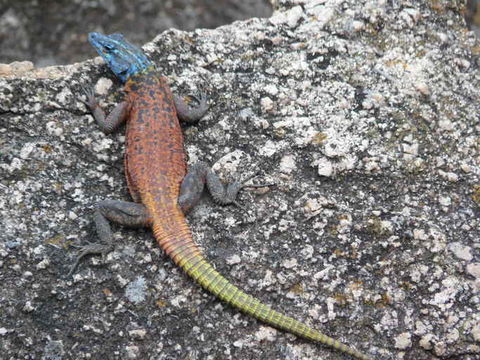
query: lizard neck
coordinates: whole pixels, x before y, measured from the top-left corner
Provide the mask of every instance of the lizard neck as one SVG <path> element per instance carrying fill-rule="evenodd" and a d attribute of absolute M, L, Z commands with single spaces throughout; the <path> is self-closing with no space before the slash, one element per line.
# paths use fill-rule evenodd
<path fill-rule="evenodd" d="M 130 76 L 125 83 L 124 89 L 128 92 L 135 92 L 139 90 L 141 86 L 148 85 L 154 85 L 154 83 L 158 83 L 159 78 L 154 66 L 151 66 Z"/>

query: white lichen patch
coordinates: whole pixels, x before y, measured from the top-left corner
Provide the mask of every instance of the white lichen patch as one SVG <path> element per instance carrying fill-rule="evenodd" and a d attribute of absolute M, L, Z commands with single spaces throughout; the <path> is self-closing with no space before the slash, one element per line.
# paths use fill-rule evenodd
<path fill-rule="evenodd" d="M 395 347 L 399 349 L 404 350 L 408 348 L 412 345 L 411 338 L 411 334 L 409 333 L 401 333 L 403 334 L 399 334 L 395 339 Z"/>
<path fill-rule="evenodd" d="M 467 261 L 471 261 L 473 258 L 471 251 L 471 248 L 468 246 L 464 246 L 462 243 L 458 242 L 454 242 L 449 245 L 449 249 L 458 259 Z"/>
<path fill-rule="evenodd" d="M 255 333 L 255 337 L 257 341 L 266 341 L 264 340 L 271 341 L 275 341 L 278 333 L 274 328 L 270 327 L 261 326 L 257 332 Z"/>
<path fill-rule="evenodd" d="M 102 77 L 102 78 L 99 79 L 95 85 L 95 91 L 97 94 L 105 96 L 106 95 L 110 93 L 113 83 L 111 79 Z"/>

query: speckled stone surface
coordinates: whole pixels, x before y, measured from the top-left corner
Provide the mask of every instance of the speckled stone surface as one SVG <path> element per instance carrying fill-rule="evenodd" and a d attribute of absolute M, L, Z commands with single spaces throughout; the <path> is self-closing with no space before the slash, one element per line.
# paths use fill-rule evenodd
<path fill-rule="evenodd" d="M 185 128 L 186 148 L 191 162 L 201 159 L 210 162 L 225 179 L 240 174 L 245 177 L 259 172 L 257 182 L 277 181 L 278 186 L 266 191 L 245 191 L 240 198 L 247 211 L 234 207 L 218 208 L 207 197 L 188 217 L 196 238 L 215 267 L 234 283 L 269 304 L 379 359 L 420 359 L 451 358 L 471 360 L 480 358 L 480 153 L 478 41 L 465 27 L 462 2 L 446 1 L 325 0 L 307 1 L 277 1 L 277 10 L 270 19 L 253 19 L 212 30 L 166 31 L 144 47 L 178 93 L 192 93 L 203 87 L 210 99 L 210 111 L 199 124 Z M 121 99 L 116 81 L 99 59 L 64 67 L 34 69 L 28 64 L 0 65 L 0 351 L 4 359 L 341 359 L 339 353 L 272 329 L 224 305 L 196 285 L 162 254 L 149 231 L 115 227 L 116 249 L 103 261 L 93 256 L 82 262 L 72 279 L 65 276 L 77 253 L 74 246 L 97 239 L 89 216 L 93 203 L 105 198 L 129 200 L 122 169 L 123 133 L 104 136 L 79 100 L 81 86 L 95 85 L 107 108 Z"/>

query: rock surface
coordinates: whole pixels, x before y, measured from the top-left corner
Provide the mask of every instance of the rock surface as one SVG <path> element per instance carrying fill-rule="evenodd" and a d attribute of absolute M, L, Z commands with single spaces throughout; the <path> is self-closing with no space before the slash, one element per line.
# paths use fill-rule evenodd
<path fill-rule="evenodd" d="M 168 75 L 176 92 L 185 94 L 204 87 L 210 98 L 210 112 L 199 124 L 185 128 L 186 146 L 191 162 L 204 158 L 227 179 L 237 172 L 245 177 L 260 171 L 258 182 L 276 181 L 278 186 L 267 191 L 247 191 L 240 197 L 247 210 L 232 207 L 218 208 L 207 198 L 188 216 L 194 235 L 218 270 L 234 283 L 269 304 L 379 359 L 422 359 L 445 358 L 478 359 L 480 355 L 480 232 L 479 227 L 480 177 L 478 41 L 465 29 L 460 2 L 419 0 L 388 2 L 384 0 L 277 1 L 277 10 L 270 19 L 252 19 L 214 30 L 166 31 L 144 47 L 161 70 Z M 0 348 L 4 359 L 340 359 L 339 353 L 271 329 L 223 304 L 197 286 L 162 254 L 149 231 L 115 228 L 117 244 L 104 263 L 96 256 L 83 260 L 72 279 L 65 276 L 76 255 L 75 246 L 97 239 L 90 218 L 92 204 L 104 198 L 129 199 L 122 171 L 123 134 L 103 135 L 78 98 L 82 86 L 95 85 L 108 108 L 122 97 L 113 91 L 120 86 L 104 65 L 97 59 L 69 66 L 38 70 L 25 66 L 4 66 L 0 83 L 0 270 Z"/>

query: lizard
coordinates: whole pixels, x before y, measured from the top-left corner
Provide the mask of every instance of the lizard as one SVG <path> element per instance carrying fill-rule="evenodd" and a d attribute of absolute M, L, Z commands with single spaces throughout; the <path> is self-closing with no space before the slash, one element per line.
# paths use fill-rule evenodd
<path fill-rule="evenodd" d="M 150 227 L 158 244 L 170 258 L 201 286 L 226 303 L 263 322 L 306 339 L 326 345 L 360 360 L 370 360 L 370 357 L 320 332 L 293 318 L 281 314 L 254 297 L 245 293 L 226 279 L 207 261 L 198 245 L 193 240 L 185 215 L 198 201 L 206 185 L 214 201 L 224 205 L 234 203 L 238 192 L 245 187 L 253 186 L 237 181 L 224 186 L 217 175 L 203 162 L 194 163 L 188 171 L 182 133 L 179 121 L 196 122 L 204 115 L 208 108 L 205 94 L 200 95 L 197 107 L 188 105 L 182 98 L 172 94 L 165 77 L 159 75 L 153 63 L 140 48 L 128 42 L 122 34 L 105 35 L 97 32 L 92 32 L 87 36 L 90 43 L 104 60 L 109 68 L 124 85 L 125 98 L 107 116 L 96 100 L 93 89 L 85 90 L 85 104 L 105 134 L 109 134 L 126 122 L 126 144 L 124 163 L 127 185 L 133 201 L 105 200 L 96 204 L 93 216 L 100 242 L 87 244 L 82 248 L 69 274 L 71 274 L 79 260 L 87 254 L 105 254 L 112 250 L 113 236 L 109 221 L 129 226 Z"/>

